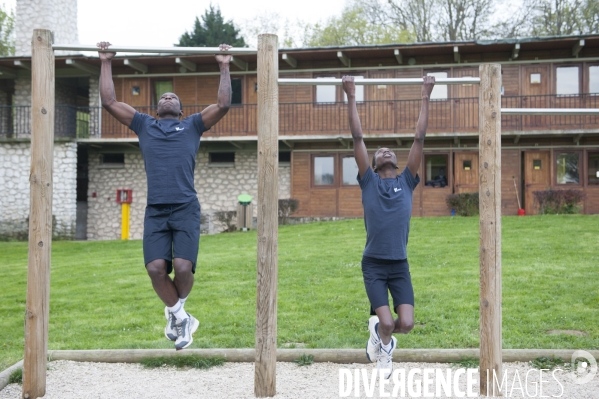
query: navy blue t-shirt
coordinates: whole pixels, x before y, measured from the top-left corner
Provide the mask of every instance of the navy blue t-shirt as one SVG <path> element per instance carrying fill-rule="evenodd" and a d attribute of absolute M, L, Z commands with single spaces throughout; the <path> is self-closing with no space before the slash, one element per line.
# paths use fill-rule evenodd
<path fill-rule="evenodd" d="M 136 112 L 129 128 L 135 132 L 138 136 L 146 172 L 148 189 L 147 198 L 147 205 L 183 203 L 187 203 L 198 198 L 194 185 L 195 157 L 199 149 L 201 136 L 206 129 L 203 122 L 201 114 L 195 114 L 181 120 L 176 118 L 156 119 L 146 114 Z"/>
<path fill-rule="evenodd" d="M 362 178 L 358 175 L 358 181 L 362 191 L 362 199 L 367 237 L 365 249 L 363 255 L 377 259 L 400 260 L 407 259 L 407 247 L 412 207 L 413 192 L 420 181 L 418 174 L 414 179 L 407 166 L 401 174 L 394 178 L 382 178 L 369 167 Z"/>

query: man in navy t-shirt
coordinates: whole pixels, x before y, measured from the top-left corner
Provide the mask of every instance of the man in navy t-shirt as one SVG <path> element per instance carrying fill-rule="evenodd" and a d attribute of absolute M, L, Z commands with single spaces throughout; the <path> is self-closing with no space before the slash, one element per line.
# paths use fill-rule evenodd
<path fill-rule="evenodd" d="M 377 362 L 377 368 L 383 372 L 386 379 L 392 375 L 392 354 L 398 342 L 392 333 L 401 333 L 406 334 L 412 330 L 414 317 L 414 297 L 406 251 L 411 217 L 413 192 L 420 180 L 417 173 L 421 163 L 424 142 L 428 121 L 428 110 L 430 97 L 435 81 L 434 77 L 426 76 L 423 80 L 421 109 L 416 129 L 415 138 L 408 157 L 407 167 L 398 175 L 397 156 L 387 148 L 381 148 L 376 151 L 370 166 L 356 105 L 354 77 L 350 76 L 343 76 L 343 87 L 348 99 L 348 118 L 354 145 L 354 154 L 359 170 L 358 181 L 362 191 L 362 199 L 367 237 L 362 260 L 362 269 L 366 291 L 370 302 L 372 316 L 369 320 L 370 337 L 366 347 L 367 358 L 372 362 Z M 399 317 L 394 320 L 388 301 L 388 291 L 393 299 L 393 308 Z"/>
<path fill-rule="evenodd" d="M 148 189 L 143 238 L 144 263 L 154 289 L 165 305 L 165 315 L 167 322 L 165 329 L 166 338 L 175 342 L 175 348 L 179 350 L 187 347 L 193 342 L 193 334 L 199 326 L 199 321 L 184 310 L 184 304 L 193 286 L 199 244 L 200 222 L 200 206 L 194 186 L 195 157 L 199 148 L 201 135 L 226 115 L 231 103 L 231 83 L 229 69 L 231 55 L 221 54 L 215 56 L 220 68 L 220 85 L 216 104 L 211 105 L 201 112 L 183 119 L 183 108 L 178 96 L 173 93 L 163 93 L 157 105 L 156 118 L 138 112 L 130 106 L 116 100 L 112 76 L 111 61 L 115 53 L 106 51 L 111 43 L 99 42 L 101 64 L 100 91 L 102 105 L 110 114 L 137 134 L 146 172 Z M 232 47 L 223 43 L 219 50 L 226 51 Z M 174 268 L 174 279 L 168 276 Z"/>

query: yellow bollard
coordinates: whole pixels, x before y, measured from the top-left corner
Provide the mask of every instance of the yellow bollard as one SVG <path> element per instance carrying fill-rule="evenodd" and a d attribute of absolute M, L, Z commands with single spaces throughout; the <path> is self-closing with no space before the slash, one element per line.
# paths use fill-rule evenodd
<path fill-rule="evenodd" d="M 130 203 L 122 203 L 122 220 L 121 239 L 124 240 L 128 240 L 129 238 L 129 232 L 130 210 Z"/>

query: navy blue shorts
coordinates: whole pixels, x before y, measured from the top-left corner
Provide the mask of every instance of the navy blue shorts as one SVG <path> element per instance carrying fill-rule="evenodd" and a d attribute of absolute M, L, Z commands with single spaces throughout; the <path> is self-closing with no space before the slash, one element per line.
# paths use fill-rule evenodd
<path fill-rule="evenodd" d="M 388 295 L 389 291 L 393 300 L 393 309 L 397 312 L 397 306 L 404 304 L 409 304 L 414 306 L 414 294 L 407 259 L 403 260 L 391 260 L 379 259 L 363 256 L 362 261 L 362 269 L 366 291 L 371 305 L 371 315 L 377 314 L 373 310 L 382 306 L 389 306 Z"/>
<path fill-rule="evenodd" d="M 143 247 L 145 265 L 152 261 L 159 259 L 167 260 L 167 273 L 172 273 L 172 258 L 182 258 L 192 262 L 192 272 L 195 273 L 197 259 L 199 247 L 200 229 L 200 202 L 196 200 L 191 202 L 182 204 L 171 204 L 149 205 L 146 208 L 144 222 Z"/>

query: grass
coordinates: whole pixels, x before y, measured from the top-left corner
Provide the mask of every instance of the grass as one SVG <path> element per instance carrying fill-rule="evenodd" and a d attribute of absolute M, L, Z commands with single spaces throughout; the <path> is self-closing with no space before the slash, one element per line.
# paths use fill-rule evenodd
<path fill-rule="evenodd" d="M 295 363 L 299 366 L 307 366 L 312 365 L 314 361 L 314 357 L 313 355 L 301 354 L 299 358 L 294 360 L 294 364 Z"/>
<path fill-rule="evenodd" d="M 208 369 L 212 367 L 224 365 L 225 359 L 221 357 L 205 357 L 198 355 L 187 355 L 185 356 L 163 357 L 141 359 L 140 363 L 147 368 L 158 368 L 168 366 L 179 368 L 185 368 Z"/>
<path fill-rule="evenodd" d="M 569 369 L 570 367 L 570 363 L 565 362 L 563 359 L 552 356 L 553 357 L 540 357 L 530 362 L 531 366 L 538 370 L 544 369 L 553 370 L 554 368 Z"/>
<path fill-rule="evenodd" d="M 9 379 L 9 384 L 22 384 L 23 370 L 20 368 L 15 370 L 10 374 Z"/>
<path fill-rule="evenodd" d="M 479 366 L 479 359 L 473 358 L 465 358 L 467 359 L 462 359 L 456 362 L 452 362 L 452 367 L 455 368 L 467 368 L 465 369 L 474 368 L 478 368 Z"/>
<path fill-rule="evenodd" d="M 599 217 L 586 215 L 503 217 L 503 348 L 546 348 L 599 349 L 599 291 L 597 287 L 597 266 L 599 262 Z M 154 293 L 144 268 L 141 241 L 112 241 L 90 242 L 55 241 L 52 249 L 49 337 L 48 349 L 106 349 L 173 348 L 173 344 L 165 339 L 163 305 Z M 360 262 L 365 240 L 363 219 L 279 227 L 278 347 L 291 344 L 308 348 L 363 348 L 368 335 L 366 327 L 369 309 L 361 275 Z M 478 348 L 479 299 L 478 218 L 412 218 L 409 248 L 409 258 L 416 299 L 415 329 L 408 335 L 398 337 L 400 348 Z M 249 348 L 255 346 L 256 260 L 256 233 L 252 232 L 202 236 L 195 287 L 185 308 L 202 322 L 194 338 L 193 348 Z M 23 357 L 24 323 L 27 269 L 27 242 L 0 242 L 0 371 Z M 589 336 L 548 335 L 547 330 L 578 330 L 586 332 Z"/>

